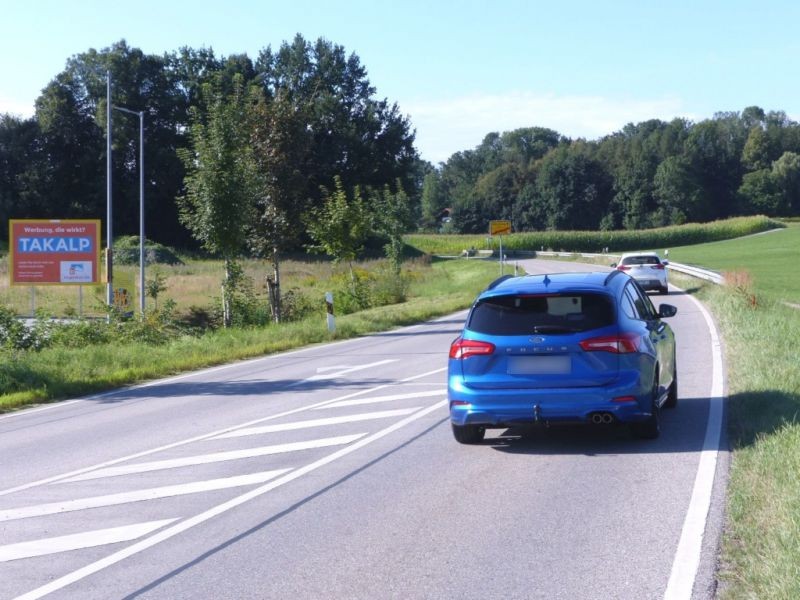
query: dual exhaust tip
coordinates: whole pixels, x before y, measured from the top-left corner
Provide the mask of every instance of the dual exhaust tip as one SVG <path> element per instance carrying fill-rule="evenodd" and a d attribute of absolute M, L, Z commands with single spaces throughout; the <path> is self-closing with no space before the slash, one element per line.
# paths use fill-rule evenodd
<path fill-rule="evenodd" d="M 599 425 L 605 424 L 606 425 L 613 423 L 615 419 L 611 412 L 597 412 L 599 413 L 594 413 L 590 416 L 590 420 L 592 424 Z"/>

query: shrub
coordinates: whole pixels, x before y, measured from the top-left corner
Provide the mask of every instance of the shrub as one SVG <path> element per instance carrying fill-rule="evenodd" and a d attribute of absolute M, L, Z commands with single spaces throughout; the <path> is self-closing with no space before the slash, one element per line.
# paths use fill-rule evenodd
<path fill-rule="evenodd" d="M 123 236 L 115 240 L 113 257 L 115 264 L 122 265 L 139 265 L 139 236 Z M 145 239 L 145 265 L 156 264 L 180 265 L 184 264 L 177 254 L 175 250 L 153 241 Z"/>

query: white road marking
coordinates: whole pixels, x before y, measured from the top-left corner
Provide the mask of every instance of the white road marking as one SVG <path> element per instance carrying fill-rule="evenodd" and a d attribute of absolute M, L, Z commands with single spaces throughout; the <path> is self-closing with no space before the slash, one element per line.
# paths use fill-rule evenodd
<path fill-rule="evenodd" d="M 199 441 L 211 439 L 221 434 L 245 427 L 295 414 L 346 399 L 373 393 L 379 390 L 424 378 L 445 371 L 447 367 L 443 367 L 402 379 L 395 383 L 378 385 L 372 388 L 361 390 L 332 399 L 301 407 L 225 428 L 214 432 L 207 433 L 132 454 L 68 472 L 52 476 L 3 490 L 0 490 L 0 497 L 16 492 L 51 483 L 97 469 L 107 467 Z M 231 367 L 227 365 L 216 369 Z M 247 362 L 256 362 L 264 358 Z M 186 375 L 176 379 L 190 376 Z"/>
<path fill-rule="evenodd" d="M 142 473 L 161 470 L 251 458 L 270 455 L 349 444 L 366 435 L 366 432 L 357 434 L 266 446 L 237 450 L 219 452 L 193 456 L 112 467 L 98 470 L 60 481 L 59 483 L 83 481 L 109 477 Z"/>
<path fill-rule="evenodd" d="M 85 532 L 0 546 L 0 562 L 6 562 L 20 559 L 29 558 L 70 551 L 135 540 L 159 529 L 178 520 L 177 518 L 148 522 L 125 526 Z"/>
<path fill-rule="evenodd" d="M 0 421 L 25 415 L 29 415 L 44 411 L 62 407 L 81 401 L 79 400 L 70 400 L 72 401 L 67 401 L 31 409 L 17 411 L 2 415 L 0 415 Z"/>
<path fill-rule="evenodd" d="M 239 476 L 187 483 L 86 498 L 49 503 L 13 509 L 0 510 L 0 522 L 8 521 L 102 507 L 111 506 L 143 501 L 246 486 L 259 484 L 284 474 L 292 469 L 275 470 Z"/>
<path fill-rule="evenodd" d="M 354 366 L 348 366 L 339 370 L 319 374 L 294 383 L 287 387 L 295 387 L 306 383 L 331 379 L 334 379 L 346 374 L 372 368 L 397 361 L 397 359 L 387 359 L 372 363 Z"/>
<path fill-rule="evenodd" d="M 315 408 L 315 410 L 321 410 L 331 408 L 339 408 L 364 405 L 368 404 L 386 402 L 405 399 L 440 396 L 446 395 L 446 388 L 432 391 L 420 391 L 403 394 L 399 394 L 380 396 L 351 400 L 345 400 L 337 402 L 320 407 Z"/>
<path fill-rule="evenodd" d="M 724 395 L 723 364 L 720 338 L 712 317 L 703 305 L 694 297 L 688 296 L 696 303 L 704 317 L 711 336 L 712 354 L 712 383 L 709 401 L 709 412 L 706 431 L 692 494 L 664 596 L 665 600 L 690 600 L 701 557 L 703 537 L 710 505 L 721 435 Z"/>
<path fill-rule="evenodd" d="M 222 439 L 269 433 L 302 429 L 381 419 L 408 415 L 420 409 L 420 406 L 411 408 L 399 409 L 326 418 L 255 427 L 236 430 L 215 437 L 212 439 Z"/>
<path fill-rule="evenodd" d="M 128 547 L 20 596 L 15 600 L 34 600 L 62 589 L 67 586 L 173 537 L 228 511 L 354 452 L 366 446 L 447 405 L 447 401 L 442 401 L 428 407 L 371 435 L 316 461 L 283 476 L 256 489 L 250 491 L 157 533 Z"/>

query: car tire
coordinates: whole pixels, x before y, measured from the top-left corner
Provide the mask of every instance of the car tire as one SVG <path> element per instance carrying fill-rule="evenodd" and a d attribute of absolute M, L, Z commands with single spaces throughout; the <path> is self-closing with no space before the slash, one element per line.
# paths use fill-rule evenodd
<path fill-rule="evenodd" d="M 453 435 L 456 441 L 462 444 L 474 444 L 483 440 L 485 433 L 485 427 L 476 425 L 471 425 L 459 426 L 451 423 Z"/>
<path fill-rule="evenodd" d="M 668 286 L 663 287 L 659 288 L 658 293 L 662 295 L 668 295 L 669 291 Z"/>
<path fill-rule="evenodd" d="M 640 439 L 655 439 L 659 437 L 660 433 L 660 409 L 658 405 L 658 383 L 654 382 L 651 400 L 651 415 L 644 421 L 631 424 L 631 430 L 634 436 Z"/>
<path fill-rule="evenodd" d="M 673 375 L 673 379 L 672 383 L 669 388 L 667 398 L 663 406 L 666 408 L 672 409 L 676 407 L 678 402 L 678 382 L 677 369 L 678 368 L 674 367 Z"/>

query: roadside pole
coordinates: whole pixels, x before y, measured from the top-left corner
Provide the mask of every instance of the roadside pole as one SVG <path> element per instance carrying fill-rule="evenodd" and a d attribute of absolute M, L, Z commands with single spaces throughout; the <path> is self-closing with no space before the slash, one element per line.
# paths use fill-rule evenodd
<path fill-rule="evenodd" d="M 327 328 L 330 333 L 335 333 L 335 322 L 333 302 L 333 295 L 330 291 L 325 293 L 326 308 Z"/>

